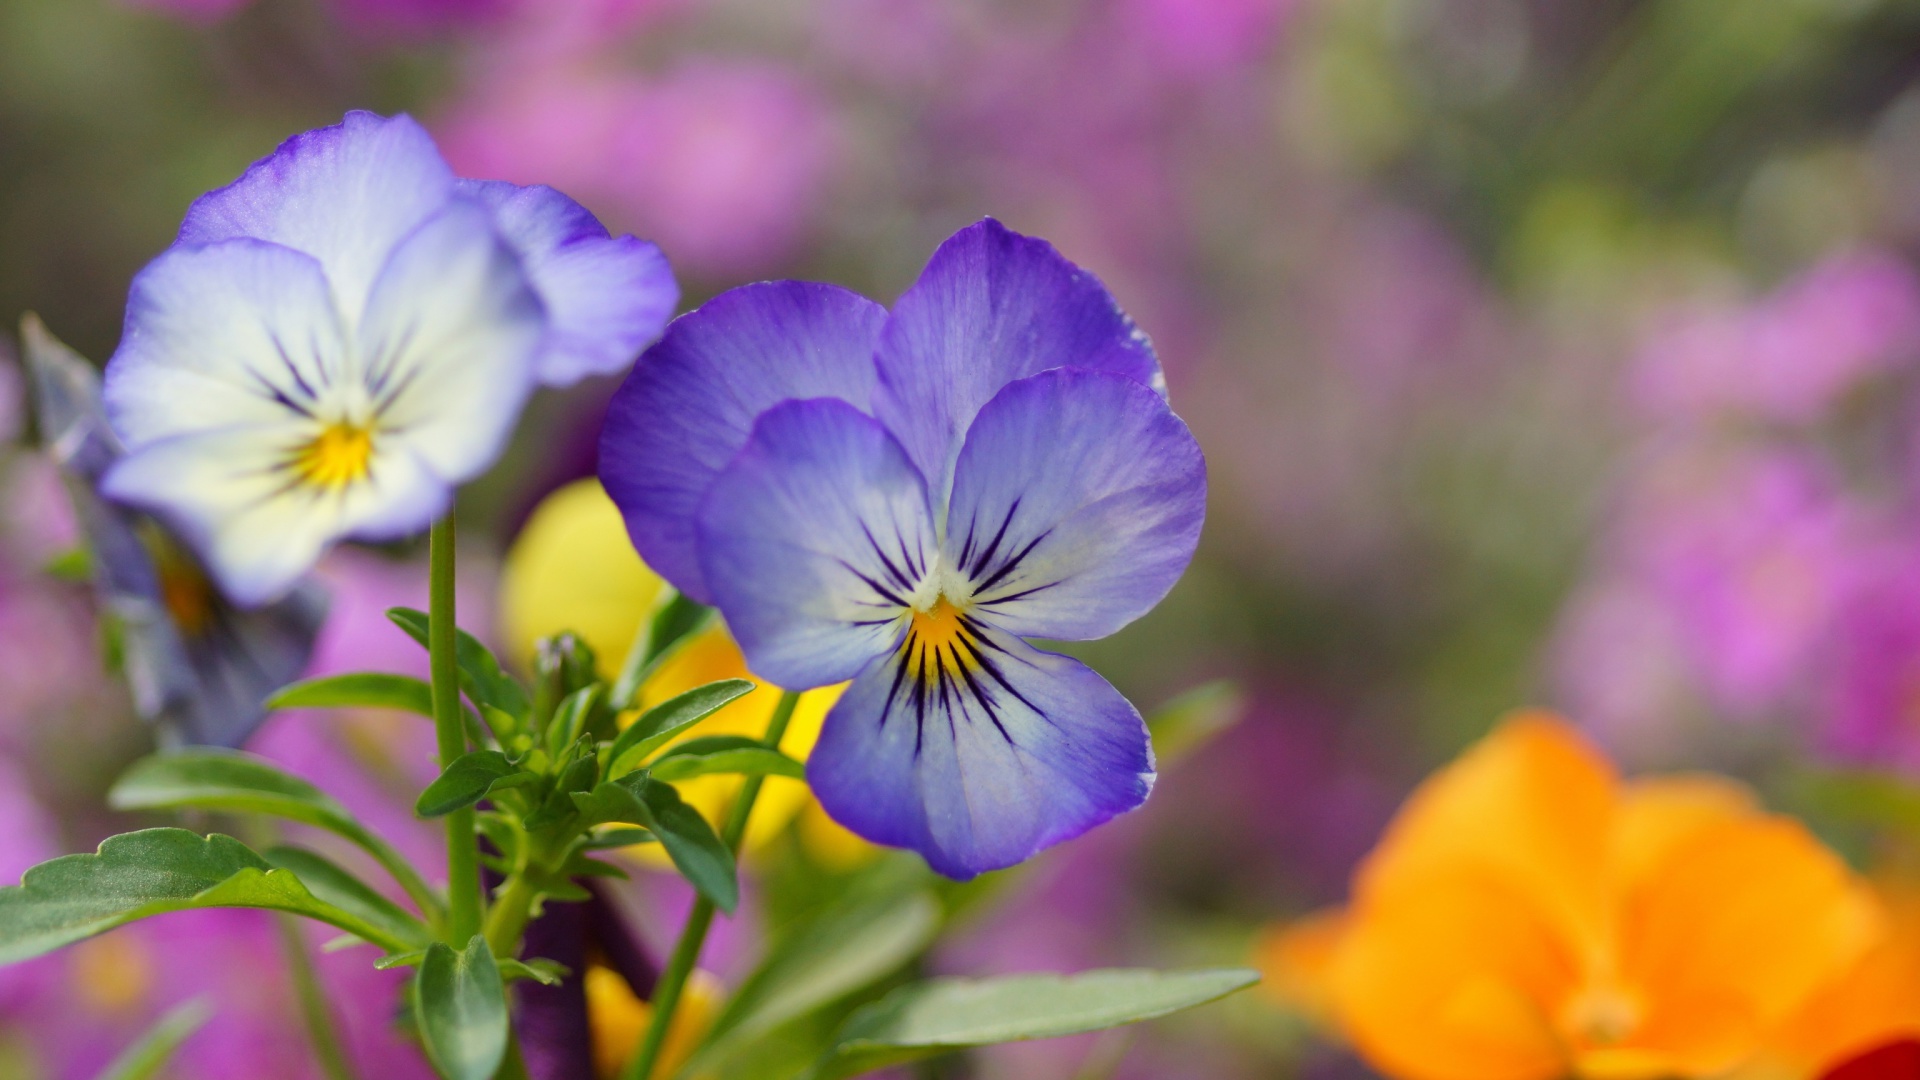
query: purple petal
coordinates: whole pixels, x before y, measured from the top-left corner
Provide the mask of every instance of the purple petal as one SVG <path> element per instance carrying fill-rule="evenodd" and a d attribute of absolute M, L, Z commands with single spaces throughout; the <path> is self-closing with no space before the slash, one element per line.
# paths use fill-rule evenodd
<path fill-rule="evenodd" d="M 1156 393 L 1127 377 L 1072 369 L 1048 372 L 1009 384 L 978 413 L 957 460 L 942 559 L 965 577 L 980 616 L 1016 636 L 1082 640 L 1107 636 L 1153 608 L 1177 581 L 1193 555 L 1204 518 L 1207 483 L 1204 457 L 1187 428 Z"/>
<path fill-rule="evenodd" d="M 937 551 L 937 539 L 926 501 L 925 484 L 889 432 L 849 403 L 832 399 L 785 402 L 761 416 L 746 447 L 712 485 L 698 519 L 698 537 L 703 569 L 731 631 L 755 674 L 787 689 L 806 689 L 846 680 L 893 646 L 902 631 L 904 610 Z"/>
<path fill-rule="evenodd" d="M 177 242 L 199 244 L 242 237 L 271 241 L 311 255 L 321 263 L 347 320 L 356 320 L 391 249 L 445 203 L 453 193 L 454 177 L 427 132 L 408 116 L 385 117 L 354 110 L 337 125 L 295 135 L 229 185 L 200 197 L 188 211 Z"/>
<path fill-rule="evenodd" d="M 1159 390 L 1164 383 L 1152 347 L 1096 277 L 1067 261 L 1047 242 L 1014 233 L 990 218 L 957 232 L 938 248 L 916 283 L 900 298 L 886 327 L 877 356 L 880 383 L 873 412 L 892 429 L 931 484 L 937 504 L 943 501 L 961 441 L 978 410 L 1007 383 L 1053 368 L 1067 366 L 1115 372 Z"/>
<path fill-rule="evenodd" d="M 934 869 L 955 879 L 1010 866 L 1143 803 L 1153 783 L 1154 769 L 1147 731 L 1137 711 L 1099 675 L 1073 659 L 1038 650 L 1009 635 L 981 627 L 955 660 L 936 660 L 928 668 L 907 648 L 875 661 L 858 676 L 828 716 L 808 765 L 808 782 L 831 817 L 870 841 L 918 850 Z"/>
<path fill-rule="evenodd" d="M 714 601 L 696 554 L 693 519 L 711 483 L 746 442 L 758 415 L 784 400 L 829 397 L 867 409 L 874 385 L 873 350 L 886 316 L 884 309 L 852 292 L 828 285 L 787 281 L 755 284 L 729 291 L 672 323 L 661 342 L 646 353 L 611 402 L 602 435 L 600 478 L 623 514 L 634 543 L 648 564 L 687 595 L 708 604 Z"/>
<path fill-rule="evenodd" d="M 536 373 L 543 385 L 566 386 L 590 375 L 612 374 L 624 370 L 645 347 L 658 339 L 679 299 L 679 289 L 664 255 L 656 245 L 628 236 L 614 238 L 590 212 L 560 192 L 545 186 L 519 186 L 501 181 L 459 181 L 459 189 L 480 199 L 493 210 L 497 227 L 521 257 L 525 271 L 547 308 L 550 324 L 548 341 Z"/>

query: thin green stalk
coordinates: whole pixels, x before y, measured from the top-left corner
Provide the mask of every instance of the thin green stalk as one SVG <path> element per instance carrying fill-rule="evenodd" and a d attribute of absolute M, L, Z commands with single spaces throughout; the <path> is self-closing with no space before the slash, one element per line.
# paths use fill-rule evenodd
<path fill-rule="evenodd" d="M 455 599 L 455 526 L 450 512 L 431 527 L 429 635 L 432 694 L 440 765 L 444 768 L 467 751 L 458 680 Z M 474 810 L 467 808 L 446 815 L 448 863 L 448 900 L 447 941 L 457 949 L 482 929 L 482 893 L 478 869 Z"/>
<path fill-rule="evenodd" d="M 530 873 L 524 871 L 510 875 L 487 914 L 485 933 L 489 945 L 496 957 L 504 958 L 516 955 L 522 937 L 530 919 L 531 907 L 537 892 Z"/>
<path fill-rule="evenodd" d="M 651 1002 L 652 1014 L 638 1049 L 621 1075 L 621 1080 L 650 1080 L 686 983 L 696 963 L 716 910 L 712 903 L 703 896 L 697 897 Z M 721 839 L 736 856 L 764 779 L 760 774 L 747 777 L 722 831 Z M 799 697 L 797 691 L 782 691 L 762 744 L 777 749 L 790 721 Z"/>
<path fill-rule="evenodd" d="M 334 1015 L 320 985 L 300 928 L 299 918 L 289 914 L 276 913 L 275 921 L 309 1039 L 323 1074 L 330 1080 L 357 1080 L 337 1030 Z"/>

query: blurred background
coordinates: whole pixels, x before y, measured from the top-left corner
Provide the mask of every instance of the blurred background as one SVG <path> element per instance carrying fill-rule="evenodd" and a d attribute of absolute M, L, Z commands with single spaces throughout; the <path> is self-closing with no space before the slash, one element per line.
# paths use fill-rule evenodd
<path fill-rule="evenodd" d="M 1907 0 L 80 0 L 0 0 L 0 317 L 30 310 L 96 363 L 114 350 L 130 275 L 169 242 L 188 203 L 295 133 L 359 108 L 413 113 L 463 175 L 553 184 L 670 255 L 691 307 L 726 287 L 766 277 L 824 278 L 890 302 L 949 231 L 989 213 L 1099 274 L 1158 345 L 1175 404 L 1209 453 L 1213 505 L 1198 561 L 1159 611 L 1080 653 L 1146 709 L 1213 679 L 1236 679 L 1246 702 L 1240 723 L 1165 771 L 1146 810 L 1047 855 L 951 932 L 927 964 L 956 973 L 1239 960 L 1261 927 L 1342 898 L 1350 869 L 1416 779 L 1522 704 L 1561 708 L 1630 766 L 1733 771 L 1846 849 L 1850 825 L 1808 779 L 1837 768 L 1920 770 L 1920 138 L 1920 4 Z M 129 825 L 103 807 L 105 785 L 152 741 L 104 665 L 90 591 L 44 570 L 75 542 L 71 513 L 34 437 L 17 367 L 0 367 L 0 499 L 0 877 Z M 182 1077 L 313 1076 L 289 992 L 258 964 L 222 969 L 213 950 L 271 953 L 272 924 L 178 915 L 0 975 L 0 1077 L 87 1077 L 167 1005 L 208 992 L 222 1009 L 180 1057 Z M 1123 1054 L 1122 1077 L 1365 1077 L 1363 1069 L 1251 995 L 1118 1043 L 1067 1039 L 943 1064 L 946 1076 L 1066 1078 Z M 540 397 L 503 464 L 462 496 L 468 580 L 462 623 L 491 632 L 491 573 L 544 495 L 592 472 L 599 417 L 615 380 Z M 323 772 L 432 858 L 398 791 L 432 772 L 427 734 L 391 717 L 280 717 L 257 748 Z M 425 666 L 378 611 L 425 600 L 423 551 L 405 546 L 338 552 L 322 570 L 336 597 L 316 668 Z M 356 1054 L 420 1067 L 374 1007 L 352 1032 Z M 342 997 L 381 1000 L 392 983 L 335 954 L 322 972 Z"/>

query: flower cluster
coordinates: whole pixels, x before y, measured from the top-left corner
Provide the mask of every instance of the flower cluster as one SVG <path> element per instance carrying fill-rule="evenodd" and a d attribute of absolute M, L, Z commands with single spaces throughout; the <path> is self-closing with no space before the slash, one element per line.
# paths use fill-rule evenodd
<path fill-rule="evenodd" d="M 1197 543 L 1205 502 L 1204 460 L 1186 427 L 1167 407 L 1153 350 L 1099 282 L 1046 245 L 986 220 L 949 238 L 891 312 L 846 290 L 797 281 L 736 288 L 674 323 L 615 396 L 603 434 L 601 476 L 645 561 L 687 595 L 718 606 L 756 675 L 796 690 L 853 680 L 829 716 L 808 766 L 809 783 L 832 817 L 869 840 L 919 850 L 936 869 L 959 878 L 1012 864 L 1141 803 L 1154 775 L 1147 734 L 1136 710 L 1084 664 L 1031 647 L 1025 638 L 1088 639 L 1108 635 L 1155 606 L 1183 571 Z"/>

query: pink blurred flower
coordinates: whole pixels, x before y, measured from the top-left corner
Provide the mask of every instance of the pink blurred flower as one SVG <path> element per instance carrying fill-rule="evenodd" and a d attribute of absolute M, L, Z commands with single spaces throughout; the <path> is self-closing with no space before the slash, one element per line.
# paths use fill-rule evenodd
<path fill-rule="evenodd" d="M 1299 5 L 1298 0 L 1124 0 L 1119 15 L 1129 31 L 1169 71 L 1190 76 L 1203 76 L 1258 59 L 1274 46 L 1278 33 Z"/>
<path fill-rule="evenodd" d="M 648 236 L 660 243 L 678 267 L 699 275 L 736 276 L 769 271 L 791 257 L 802 242 L 834 166 L 840 139 L 832 114 L 812 85 L 795 73 L 773 65 L 705 62 L 687 65 L 663 78 L 544 71 L 494 84 L 484 72 L 475 83 L 486 88 L 438 127 L 446 155 L 463 175 L 562 186 L 621 228 Z"/>
<path fill-rule="evenodd" d="M 1649 414 L 1662 419 L 1705 418 L 1717 413 L 1743 413 L 1762 419 L 1796 423 L 1813 421 L 1859 381 L 1911 357 L 1920 341 L 1920 280 L 1898 256 L 1877 250 L 1863 250 L 1829 258 L 1751 307 L 1698 308 L 1670 313 L 1642 348 L 1632 386 L 1633 397 Z"/>
<path fill-rule="evenodd" d="M 1920 558 L 1908 544 L 1889 549 L 1863 569 L 1861 579 L 1837 617 L 1831 654 L 1822 680 L 1820 748 L 1841 759 L 1920 774 Z"/>
<path fill-rule="evenodd" d="M 1584 584 L 1568 602 L 1550 648 L 1551 681 L 1556 705 L 1594 732 L 1618 757 L 1638 763 L 1663 763 L 1680 756 L 1683 733 L 1679 722 L 1695 703 L 1682 627 L 1669 600 L 1647 582 L 1622 573 Z"/>

